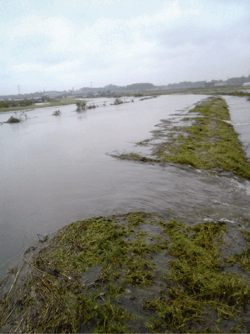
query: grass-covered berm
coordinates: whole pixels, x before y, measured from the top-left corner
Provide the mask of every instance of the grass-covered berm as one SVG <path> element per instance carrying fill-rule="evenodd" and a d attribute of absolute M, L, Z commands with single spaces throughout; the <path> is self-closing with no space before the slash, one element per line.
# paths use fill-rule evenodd
<path fill-rule="evenodd" d="M 101 217 L 78 221 L 63 228 L 54 236 L 27 250 L 19 266 L 9 271 L 1 283 L 0 290 L 1 301 L 0 306 L 0 331 L 6 333 L 22 332 L 33 333 L 54 333 L 85 332 L 89 333 L 154 332 L 174 333 L 185 332 L 249 332 L 250 328 L 250 246 L 249 219 L 242 219 L 240 225 L 222 221 L 193 221 L 188 224 L 169 215 L 162 216 L 143 213 L 130 213 L 122 216 Z"/>
<path fill-rule="evenodd" d="M 152 131 L 153 137 L 138 144 L 153 147 L 152 151 L 153 155 L 156 159 L 141 156 L 135 153 L 115 155 L 117 158 L 142 162 L 147 162 L 174 163 L 178 164 L 189 165 L 195 168 L 209 170 L 219 174 L 222 172 L 230 172 L 246 179 L 250 179 L 250 164 L 245 155 L 244 150 L 236 132 L 234 130 L 233 126 L 230 122 L 230 114 L 225 100 L 219 97 L 211 97 L 199 103 L 182 118 L 180 125 L 174 126 L 170 120 L 164 120 L 159 124 L 157 130 Z"/>
<path fill-rule="evenodd" d="M 31 101 L 31 103 L 23 104 L 18 103 L 20 102 L 16 102 L 17 105 L 15 106 L 14 104 L 11 106 L 12 103 L 10 101 L 10 106 L 8 106 L 8 101 L 6 106 L 0 106 L 0 112 L 14 111 L 29 110 L 41 108 L 57 106 L 71 105 L 72 104 L 82 103 L 82 101 L 81 100 L 66 98 L 62 98 L 64 99 L 53 100 L 49 102 L 45 103 L 37 104 Z"/>

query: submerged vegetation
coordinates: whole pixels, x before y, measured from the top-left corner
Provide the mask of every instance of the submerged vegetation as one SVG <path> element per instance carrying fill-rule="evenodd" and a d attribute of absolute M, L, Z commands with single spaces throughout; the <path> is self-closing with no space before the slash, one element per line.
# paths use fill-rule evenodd
<path fill-rule="evenodd" d="M 121 154 L 115 155 L 116 154 L 111 154 L 112 157 L 117 158 L 123 160 L 129 160 L 141 162 L 149 162 L 153 163 L 156 162 L 160 162 L 160 160 L 152 159 L 153 158 L 144 157 L 139 154 L 135 153 L 131 153 L 127 154 L 123 153 L 125 154 Z"/>
<path fill-rule="evenodd" d="M 171 122 L 163 120 L 160 125 L 160 129 L 155 131 L 151 141 L 159 138 L 162 142 L 153 145 L 153 155 L 162 163 L 170 162 L 180 164 L 189 165 L 195 168 L 211 170 L 219 173 L 224 171 L 231 172 L 246 179 L 250 179 L 250 164 L 244 153 L 242 145 L 230 121 L 230 116 L 226 102 L 222 98 L 216 97 L 212 97 L 199 104 L 193 109 L 189 111 L 188 116 L 183 118 L 182 126 L 172 126 Z M 143 161 L 143 157 L 137 154 L 136 155 L 135 161 Z M 128 155 L 130 161 L 133 155 Z M 191 122 L 191 126 L 185 124 Z M 146 143 L 150 143 L 149 139 Z"/>
<path fill-rule="evenodd" d="M 227 262 L 229 265 L 233 265 L 236 263 L 240 263 L 241 267 L 246 271 L 249 273 L 250 273 L 250 232 L 248 231 L 242 231 L 243 234 L 248 243 L 246 247 L 244 248 L 242 253 L 232 255 L 229 259 L 228 257 Z"/>
<path fill-rule="evenodd" d="M 95 103 L 89 105 L 88 106 L 86 101 L 78 101 L 76 104 L 77 107 L 76 111 L 79 112 L 84 111 L 88 109 L 94 109 L 98 106 L 94 104 Z"/>
<path fill-rule="evenodd" d="M 209 169 L 217 169 L 230 171 L 244 178 L 250 179 L 250 165 L 244 154 L 241 142 L 239 141 L 238 136 L 233 127 L 229 122 L 230 118 L 228 108 L 224 100 L 220 98 L 210 98 L 204 103 L 196 106 L 190 113 L 197 113 L 197 117 L 191 118 L 192 126 L 177 127 L 167 135 L 169 140 L 162 144 L 156 151 L 157 156 L 161 158 L 163 162 L 171 162 L 191 165 L 196 168 Z M 191 119 L 186 118 L 183 121 L 188 121 Z M 172 136 L 174 132 L 177 136 Z"/>
<path fill-rule="evenodd" d="M 119 97 L 117 97 L 114 102 L 114 103 L 109 104 L 112 105 L 118 105 L 126 103 L 134 102 L 134 101 L 132 98 L 130 101 L 126 100 L 123 100 Z"/>
<path fill-rule="evenodd" d="M 12 116 L 5 122 L 8 123 L 18 123 L 22 121 L 20 119 L 13 116 Z"/>
<path fill-rule="evenodd" d="M 61 115 L 61 111 L 59 109 L 55 111 L 51 114 L 54 116 L 60 116 Z"/>
<path fill-rule="evenodd" d="M 122 332 L 185 332 L 190 330 L 194 332 L 222 330 L 228 331 L 234 328 L 249 329 L 249 322 L 245 321 L 250 298 L 249 275 L 242 276 L 226 272 L 233 264 L 229 257 L 228 263 L 222 249 L 228 249 L 227 232 L 235 228 L 223 222 L 202 223 L 191 226 L 173 220 L 169 221 L 160 216 L 143 213 L 131 213 L 123 216 L 99 217 L 76 222 L 60 230 L 55 237 L 44 245 L 31 248 L 25 254 L 23 263 L 19 269 L 10 271 L 0 287 L 1 300 L 0 305 L 1 318 L 0 327 L 3 332 L 103 332 L 107 333 Z M 240 231 L 242 240 L 246 237 Z M 241 269 L 247 273 L 244 264 Z"/>
<path fill-rule="evenodd" d="M 116 98 L 113 104 L 116 105 L 123 104 L 124 103 L 120 98 Z"/>
<path fill-rule="evenodd" d="M 234 273 L 224 273 L 222 262 L 222 256 L 219 251 L 222 246 L 222 236 L 228 231 L 224 223 L 205 223 L 197 225 L 191 228 L 187 225 L 178 223 L 174 220 L 165 224 L 165 231 L 170 235 L 172 244 L 169 248 L 169 253 L 175 258 L 171 262 L 171 270 L 166 276 L 169 282 L 156 299 L 145 302 L 146 307 L 157 311 L 157 314 L 160 319 L 155 321 L 151 329 L 163 328 L 174 330 L 178 328 L 180 332 L 186 332 L 188 328 L 193 321 L 197 322 L 197 329 L 204 330 L 203 323 L 213 324 L 213 331 L 218 331 L 222 319 L 230 319 L 236 316 L 245 309 L 247 303 L 249 302 L 250 290 L 249 282 L 245 281 L 244 278 Z M 217 316 L 217 329 L 214 323 L 214 316 Z"/>
<path fill-rule="evenodd" d="M 19 123 L 27 119 L 27 116 L 25 112 L 18 112 L 20 113 L 15 112 L 13 117 L 12 115 L 5 123 Z"/>
<path fill-rule="evenodd" d="M 140 99 L 139 101 L 147 100 L 150 99 L 157 98 L 157 95 L 153 95 L 155 96 L 151 96 L 145 97 Z"/>
<path fill-rule="evenodd" d="M 76 103 L 77 109 L 75 110 L 80 111 L 86 110 L 86 101 L 78 101 Z"/>

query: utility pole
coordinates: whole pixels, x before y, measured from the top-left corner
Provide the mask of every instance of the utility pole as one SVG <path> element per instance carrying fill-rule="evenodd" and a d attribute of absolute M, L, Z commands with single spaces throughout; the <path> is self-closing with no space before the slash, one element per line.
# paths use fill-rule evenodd
<path fill-rule="evenodd" d="M 20 86 L 18 84 L 18 93 L 20 96 Z"/>

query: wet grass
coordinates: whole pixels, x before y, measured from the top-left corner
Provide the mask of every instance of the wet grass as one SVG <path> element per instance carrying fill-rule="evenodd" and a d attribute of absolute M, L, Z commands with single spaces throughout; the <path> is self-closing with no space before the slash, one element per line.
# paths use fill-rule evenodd
<path fill-rule="evenodd" d="M 202 223 L 192 227 L 174 220 L 166 221 L 161 217 L 144 213 L 131 213 L 123 216 L 99 217 L 76 222 L 61 229 L 48 245 L 29 258 L 26 256 L 20 269 L 9 274 L 12 279 L 3 296 L 4 285 L 0 286 L 1 294 L 0 310 L 1 314 L 0 327 L 4 332 L 51 332 L 55 333 L 80 332 L 114 333 L 129 332 L 184 332 L 188 331 L 201 332 L 207 328 L 213 331 L 226 329 L 220 321 L 227 321 L 231 330 L 235 327 L 247 329 L 241 317 L 250 298 L 249 282 L 235 273 L 224 273 L 222 250 L 225 246 L 223 236 L 227 233 L 228 227 L 225 223 Z"/>
<path fill-rule="evenodd" d="M 212 320 L 209 315 L 212 311 L 216 311 L 217 319 L 219 321 L 232 318 L 242 311 L 248 302 L 250 295 L 250 291 L 249 284 L 236 274 L 223 274 L 221 258 L 219 251 L 219 247 L 222 243 L 221 237 L 226 231 L 224 224 L 218 224 L 206 223 L 197 225 L 192 228 L 186 225 L 172 221 L 164 225 L 166 231 L 171 237 L 172 244 L 169 248 L 170 254 L 176 258 L 171 263 L 172 267 L 170 273 L 166 276 L 169 282 L 161 292 L 159 297 L 154 300 L 145 301 L 145 307 L 157 311 L 157 315 L 159 319 L 154 321 L 154 325 L 148 328 L 156 331 L 164 328 L 176 331 L 187 332 L 190 324 L 197 323 L 197 331 L 204 327 L 204 323 Z"/>
<path fill-rule="evenodd" d="M 125 153 L 123 154 L 118 154 L 116 155 L 112 154 L 111 156 L 115 158 L 117 158 L 121 160 L 128 160 L 140 162 L 149 162 L 153 163 L 156 162 L 160 162 L 160 160 L 150 158 L 139 155 L 141 154 L 133 153 Z M 143 145 L 141 142 L 140 145 Z"/>
<path fill-rule="evenodd" d="M 193 119 L 193 125 L 182 128 L 179 128 L 179 133 L 177 137 L 169 137 L 168 141 L 158 149 L 157 154 L 164 162 L 171 162 L 190 165 L 196 168 L 206 169 L 210 170 L 217 169 L 229 171 L 234 173 L 246 179 L 250 179 L 250 164 L 246 157 L 241 143 L 232 125 L 226 121 L 230 120 L 228 108 L 224 100 L 219 98 L 210 98 L 203 104 L 197 106 L 190 112 L 200 114 Z"/>
<path fill-rule="evenodd" d="M 153 162 L 170 163 L 168 162 L 179 164 L 188 165 L 198 169 L 204 169 L 214 171 L 218 173 L 226 171 L 231 172 L 243 178 L 250 179 L 250 164 L 245 155 L 244 150 L 236 132 L 230 122 L 230 116 L 227 104 L 224 99 L 217 97 L 211 97 L 199 104 L 193 109 L 189 111 L 190 117 L 183 117 L 184 126 L 171 126 L 163 120 L 159 130 L 155 130 L 152 140 L 157 139 L 161 139 L 161 143 L 153 144 L 153 155 L 157 157 Z M 125 159 L 144 162 L 148 162 L 150 158 L 146 159 L 135 153 L 116 156 Z M 193 123 L 189 126 L 185 126 L 185 122 L 191 122 Z"/>
<path fill-rule="evenodd" d="M 25 112 L 18 112 L 20 113 L 15 112 L 15 114 L 14 112 L 15 116 L 11 116 L 5 123 L 19 123 L 27 119 L 27 116 Z"/>
<path fill-rule="evenodd" d="M 245 155 L 237 134 L 234 130 L 233 126 L 229 123 L 230 117 L 227 106 L 224 100 L 219 98 L 210 98 L 203 104 L 197 106 L 191 111 L 202 115 L 193 119 L 193 125 L 183 128 L 179 128 L 179 135 L 176 137 L 170 137 L 168 141 L 158 149 L 157 154 L 164 162 L 171 162 L 189 165 L 195 168 L 210 169 L 219 169 L 229 171 L 247 179 L 250 179 L 250 165 Z M 183 131 L 187 135 L 183 136 Z"/>
<path fill-rule="evenodd" d="M 25 332 L 75 332 L 86 331 L 90 328 L 96 332 L 109 333 L 126 331 L 128 321 L 131 317 L 127 310 L 119 306 L 116 298 L 124 294 L 125 286 L 143 287 L 152 285 L 154 277 L 153 273 L 154 265 L 148 254 L 166 248 L 166 243 L 146 244 L 146 233 L 137 228 L 145 222 L 146 214 L 134 213 L 126 216 L 119 224 L 119 219 L 94 218 L 74 223 L 59 231 L 48 247 L 40 251 L 31 262 L 25 260 L 33 271 L 24 279 L 24 283 L 12 297 L 11 304 L 9 293 L 1 303 L 0 308 L 3 316 L 0 327 L 4 326 L 11 316 L 11 323 Z M 90 290 L 94 285 L 95 289 Z"/>
<path fill-rule="evenodd" d="M 244 248 L 242 253 L 241 254 L 233 255 L 227 259 L 227 263 L 230 265 L 234 265 L 235 263 L 239 263 L 242 269 L 249 273 L 250 273 L 250 232 L 248 231 L 243 231 L 242 233 L 246 241 L 248 241 L 247 247 Z"/>
<path fill-rule="evenodd" d="M 154 249 L 146 245 L 143 232 L 135 232 L 134 227 L 138 224 L 135 218 L 129 218 L 127 227 L 121 225 L 117 222 L 104 218 L 96 219 L 92 219 L 82 222 L 75 223 L 69 226 L 67 231 L 63 230 L 63 236 L 54 241 L 56 249 L 52 256 L 57 259 L 56 264 L 56 270 L 51 262 L 51 248 L 45 250 L 42 257 L 36 260 L 36 265 L 43 266 L 50 269 L 52 271 L 57 270 L 62 275 L 66 277 L 78 277 L 79 273 L 83 273 L 92 267 L 103 266 L 102 279 L 106 280 L 114 276 L 117 280 L 121 275 L 121 265 L 126 266 L 127 270 L 124 274 L 123 282 L 128 282 L 133 285 L 144 285 L 151 284 L 151 276 L 150 272 L 153 265 L 145 259 L 145 255 Z M 127 235 L 132 235 L 135 240 L 125 240 Z M 79 231 L 84 232 L 82 237 L 79 237 Z"/>

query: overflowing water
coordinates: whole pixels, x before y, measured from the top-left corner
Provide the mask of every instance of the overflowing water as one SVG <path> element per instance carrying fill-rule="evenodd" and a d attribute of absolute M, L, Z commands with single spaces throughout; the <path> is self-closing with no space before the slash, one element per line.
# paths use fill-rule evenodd
<path fill-rule="evenodd" d="M 230 96 L 226 96 L 225 99 L 230 108 L 230 111 L 231 119 L 233 123 L 235 131 L 239 134 L 240 134 L 240 139 L 244 145 L 245 147 L 246 154 L 250 159 L 250 101 L 243 97 L 243 98 L 236 97 Z"/>
<path fill-rule="evenodd" d="M 111 104 L 113 99 L 95 99 L 89 103 L 93 102 L 100 107 L 77 113 L 74 105 L 60 107 L 61 116 L 51 116 L 57 108 L 49 107 L 26 112 L 28 119 L 21 123 L 0 125 L 0 230 L 0 275 L 4 273 L 15 258 L 19 255 L 33 242 L 37 240 L 37 234 L 46 235 L 73 221 L 99 215 L 122 214 L 131 211 L 164 212 L 180 212 L 187 213 L 187 219 L 203 211 L 208 216 L 218 212 L 228 218 L 233 219 L 239 214 L 249 215 L 250 186 L 248 180 L 240 184 L 237 180 L 214 176 L 187 168 L 180 168 L 170 164 L 165 167 L 153 164 L 142 164 L 117 160 L 108 155 L 117 152 L 139 152 L 144 149 L 134 144 L 150 137 L 150 132 L 161 119 L 176 117 L 175 113 L 185 113 L 197 102 L 206 97 L 197 95 L 170 95 L 142 101 L 134 97 L 134 101 L 116 106 Z M 236 130 L 241 131 L 240 124 L 250 122 L 246 110 L 250 106 L 249 102 L 242 99 L 228 97 L 227 101 L 232 109 L 232 118 L 236 125 Z M 1 113 L 0 122 L 6 121 L 13 113 Z M 242 140 L 249 144 L 250 138 L 242 134 Z"/>

